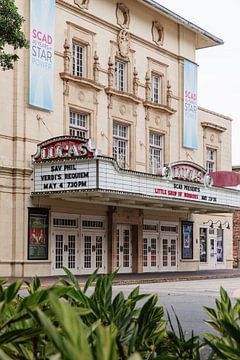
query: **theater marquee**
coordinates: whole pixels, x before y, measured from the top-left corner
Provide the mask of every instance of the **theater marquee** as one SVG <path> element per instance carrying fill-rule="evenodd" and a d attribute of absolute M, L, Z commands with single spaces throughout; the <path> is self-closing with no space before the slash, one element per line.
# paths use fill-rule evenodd
<path fill-rule="evenodd" d="M 50 140 L 39 145 L 37 153 L 33 157 L 33 185 L 32 194 L 35 195 L 57 193 L 68 193 L 75 192 L 77 197 L 81 197 L 81 193 L 91 191 L 112 194 L 112 199 L 114 196 L 126 198 L 126 194 L 130 194 L 136 200 L 140 198 L 151 199 L 162 201 L 167 201 L 181 204 L 192 203 L 214 207 L 223 206 L 235 208 L 240 207 L 240 193 L 230 189 L 220 188 L 212 186 L 209 180 L 204 169 L 195 164 L 189 162 L 185 163 L 176 163 L 169 165 L 168 171 L 161 176 L 154 175 L 133 171 L 121 169 L 114 159 L 101 156 L 97 156 L 95 149 L 93 149 L 90 142 L 84 139 L 80 139 L 67 137 L 63 137 Z"/>

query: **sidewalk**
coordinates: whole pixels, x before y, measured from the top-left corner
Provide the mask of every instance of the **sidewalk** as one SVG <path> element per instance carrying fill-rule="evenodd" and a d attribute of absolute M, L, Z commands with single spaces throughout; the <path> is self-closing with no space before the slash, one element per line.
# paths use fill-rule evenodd
<path fill-rule="evenodd" d="M 178 281 L 202 280 L 207 279 L 232 278 L 240 278 L 240 268 L 235 269 L 225 270 L 209 270 L 182 272 L 175 272 L 143 273 L 117 274 L 113 282 L 114 285 L 140 284 L 149 283 L 171 282 Z M 41 284 L 44 288 L 52 285 L 57 282 L 59 278 L 67 279 L 67 276 L 53 276 L 49 277 L 40 277 Z M 80 284 L 84 285 L 88 278 L 87 274 L 82 276 L 76 276 Z M 20 278 L 0 278 L 1 279 L 5 280 L 9 283 L 17 280 Z M 23 278 L 27 281 L 31 281 L 31 278 Z"/>

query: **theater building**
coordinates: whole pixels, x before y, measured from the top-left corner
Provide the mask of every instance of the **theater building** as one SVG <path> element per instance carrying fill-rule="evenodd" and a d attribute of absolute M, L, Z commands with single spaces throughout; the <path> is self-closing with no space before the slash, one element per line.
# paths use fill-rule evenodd
<path fill-rule="evenodd" d="M 46 2 L 15 0 L 20 12 L 25 17 L 24 30 L 30 42 L 29 49 L 19 52 L 20 58 L 13 71 L 1 71 L 0 82 L 1 86 L 0 109 L 3 119 L 0 123 L 0 276 L 62 275 L 64 266 L 76 274 L 88 274 L 98 268 L 100 273 L 108 273 L 119 267 L 119 272 L 154 272 L 233 268 L 232 213 L 240 207 L 240 195 L 237 190 L 214 186 L 210 173 L 216 171 L 231 171 L 231 118 L 197 106 L 197 75 L 196 52 L 204 48 L 223 44 L 222 40 L 186 20 L 152 0 L 131 0 L 120 2 L 116 0 L 51 0 Z"/>

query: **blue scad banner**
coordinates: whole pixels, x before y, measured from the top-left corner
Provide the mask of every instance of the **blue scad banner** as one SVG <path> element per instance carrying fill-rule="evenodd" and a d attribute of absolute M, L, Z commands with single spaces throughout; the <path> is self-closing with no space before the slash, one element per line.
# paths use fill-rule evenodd
<path fill-rule="evenodd" d="M 30 0 L 30 65 L 29 88 L 29 104 L 46 110 L 53 111 L 53 82 L 54 48 L 55 11 L 55 0 Z"/>
<path fill-rule="evenodd" d="M 195 64 L 187 60 L 184 60 L 184 113 L 183 136 L 183 146 L 192 149 L 198 149 L 198 129 L 197 108 L 197 72 L 198 66 Z"/>

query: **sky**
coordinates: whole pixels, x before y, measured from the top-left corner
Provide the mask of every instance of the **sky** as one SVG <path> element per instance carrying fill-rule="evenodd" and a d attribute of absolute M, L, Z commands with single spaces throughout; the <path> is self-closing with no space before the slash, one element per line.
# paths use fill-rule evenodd
<path fill-rule="evenodd" d="M 239 24 L 240 4 L 240 0 L 230 0 L 226 1 L 214 0 L 154 0 L 207 31 L 223 40 L 225 44 L 209 48 L 198 50 L 196 60 L 199 66 L 198 73 L 198 105 L 205 108 L 230 117 L 233 119 L 232 126 L 232 144 L 233 152 L 232 161 L 233 165 L 240 165 L 240 67 L 240 35 Z"/>

